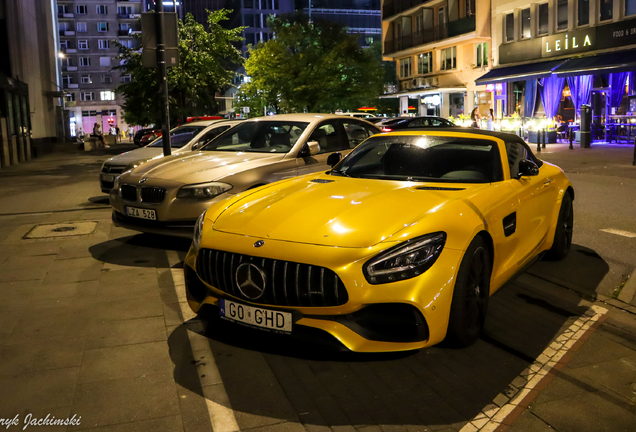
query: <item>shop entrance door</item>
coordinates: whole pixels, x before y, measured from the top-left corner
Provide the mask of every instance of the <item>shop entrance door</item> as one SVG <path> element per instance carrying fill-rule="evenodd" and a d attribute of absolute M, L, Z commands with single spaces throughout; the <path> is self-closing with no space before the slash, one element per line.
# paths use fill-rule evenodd
<path fill-rule="evenodd" d="M 592 117 L 591 128 L 592 142 L 607 142 L 607 130 L 606 132 L 607 117 L 607 109 L 606 92 L 610 89 L 593 89 L 592 92 L 591 99 Z"/>

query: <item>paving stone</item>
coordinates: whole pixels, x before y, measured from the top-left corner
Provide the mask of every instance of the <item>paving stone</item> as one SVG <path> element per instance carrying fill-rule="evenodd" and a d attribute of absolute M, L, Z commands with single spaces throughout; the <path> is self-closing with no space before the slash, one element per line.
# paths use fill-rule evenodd
<path fill-rule="evenodd" d="M 0 316 L 0 334 L 7 334 L 12 332 L 18 323 L 20 318 L 22 315 L 22 311 L 4 311 Z"/>
<path fill-rule="evenodd" d="M 632 356 L 635 352 L 628 348 L 603 336 L 601 331 L 592 334 L 578 351 L 576 356 L 568 363 L 568 368 L 576 368 L 595 364 L 619 358 Z"/>
<path fill-rule="evenodd" d="M 28 272 L 34 269 L 48 269 L 52 264 L 55 259 L 55 255 L 41 255 L 39 256 L 10 256 L 0 267 L 0 271 L 4 271 L 10 269 L 23 269 Z"/>
<path fill-rule="evenodd" d="M 0 312 L 7 311 L 18 311 L 23 310 L 27 307 L 30 300 L 39 285 L 38 281 L 16 281 L 12 282 L 0 282 Z"/>
<path fill-rule="evenodd" d="M 0 273 L 0 282 L 27 281 L 39 281 L 44 280 L 48 272 L 48 268 L 31 268 L 27 269 L 21 268 L 4 268 Z"/>
<path fill-rule="evenodd" d="M 159 289 L 154 269 L 136 268 L 131 270 L 109 271 L 102 272 L 97 296 L 103 298 L 123 298 L 142 297 L 151 294 L 159 295 Z"/>
<path fill-rule="evenodd" d="M 250 429 L 250 432 L 305 432 L 306 430 L 301 424 L 294 422 L 282 422 L 284 423 L 279 423 L 256 428 Z"/>
<path fill-rule="evenodd" d="M 152 342 L 140 344 L 127 345 L 84 350 L 82 364 L 78 380 L 82 383 L 123 378 L 129 378 L 152 374 L 164 374 L 171 375 L 173 369 L 166 344 L 162 342 Z"/>
<path fill-rule="evenodd" d="M 88 432 L 161 432 L 187 432 L 183 426 L 181 415 L 174 415 L 176 416 L 171 416 L 147 420 L 135 421 L 114 425 L 95 428 L 85 429 Z M 69 428 L 69 430 L 74 430 L 77 428 Z"/>
<path fill-rule="evenodd" d="M 163 316 L 162 304 L 159 297 L 154 295 L 148 295 L 144 297 L 138 297 L 126 299 L 103 299 L 96 303 L 92 312 L 96 321 L 103 320 L 125 320 L 157 316 Z"/>
<path fill-rule="evenodd" d="M 0 407 L 2 414 L 9 413 L 19 413 L 31 410 L 70 406 L 73 399 L 73 394 L 79 367 L 32 372 L 14 377 L 0 377 Z"/>
<path fill-rule="evenodd" d="M 65 336 L 69 338 L 82 337 L 86 334 L 90 315 L 86 313 L 81 313 L 76 309 L 65 307 L 47 308 L 34 309 L 30 308 L 23 313 L 13 331 L 5 341 L 6 344 L 11 344 L 20 343 L 28 341 L 34 342 L 46 339 L 58 339 Z"/>
<path fill-rule="evenodd" d="M 162 317 L 150 317 L 144 318 L 125 320 L 109 321 L 94 321 L 91 325 L 86 340 L 86 349 L 91 349 L 112 346 L 136 344 L 148 342 L 163 341 L 167 340 L 165 329 L 164 321 Z"/>
<path fill-rule="evenodd" d="M 82 424 L 74 429 L 85 429 L 103 426 L 114 425 L 179 415 L 179 404 L 175 387 L 171 374 L 160 374 L 85 383 L 77 384 L 73 405 L 70 411 L 82 414 Z"/>
<path fill-rule="evenodd" d="M 41 285 L 34 293 L 34 298 L 39 299 L 56 299 L 70 297 L 86 297 L 91 298 L 95 296 L 98 286 L 98 281 L 94 280 L 95 281 L 88 281 L 59 284 L 53 284 Z"/>
<path fill-rule="evenodd" d="M 15 376 L 36 371 L 75 367 L 79 367 L 82 360 L 82 354 L 84 347 L 84 338 L 79 338 L 71 339 L 65 338 L 40 341 L 36 344 L 29 342 L 6 346 L 0 346 L 0 376 Z"/>

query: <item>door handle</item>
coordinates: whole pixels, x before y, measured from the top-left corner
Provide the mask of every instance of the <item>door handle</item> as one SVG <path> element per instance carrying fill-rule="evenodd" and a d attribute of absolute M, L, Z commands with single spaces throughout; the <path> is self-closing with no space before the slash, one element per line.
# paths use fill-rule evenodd
<path fill-rule="evenodd" d="M 550 185 L 552 181 L 552 179 L 547 179 L 543 184 L 544 187 L 546 187 Z"/>

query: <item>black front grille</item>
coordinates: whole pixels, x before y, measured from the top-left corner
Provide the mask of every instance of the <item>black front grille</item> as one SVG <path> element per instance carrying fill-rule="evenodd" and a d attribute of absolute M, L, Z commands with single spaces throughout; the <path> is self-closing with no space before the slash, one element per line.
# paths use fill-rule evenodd
<path fill-rule="evenodd" d="M 122 185 L 121 188 L 121 195 L 123 200 L 128 201 L 135 202 L 137 199 L 137 191 L 136 187 L 129 185 Z"/>
<path fill-rule="evenodd" d="M 160 188 L 147 188 L 141 188 L 141 196 L 142 202 L 149 203 L 161 203 L 165 199 L 166 193 L 166 189 Z"/>
<path fill-rule="evenodd" d="M 336 306 L 344 304 L 348 301 L 348 294 L 340 278 L 332 271 L 326 268 L 307 264 L 256 257 L 209 249 L 201 249 L 198 254 L 196 266 L 198 276 L 205 282 L 224 292 L 251 302 L 262 304 L 281 306 Z M 252 263 L 261 269 L 267 277 L 263 296 L 255 300 L 248 298 L 242 294 L 237 285 L 235 277 L 238 266 L 243 263 Z"/>

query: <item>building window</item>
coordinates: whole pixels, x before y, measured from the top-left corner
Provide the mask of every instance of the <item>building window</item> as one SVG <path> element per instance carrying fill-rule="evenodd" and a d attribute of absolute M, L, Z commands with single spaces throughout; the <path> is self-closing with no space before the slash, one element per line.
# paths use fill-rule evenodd
<path fill-rule="evenodd" d="M 67 93 L 65 93 L 64 96 L 66 102 L 72 102 L 76 100 L 75 97 L 75 93 L 71 92 Z"/>
<path fill-rule="evenodd" d="M 120 22 L 119 27 L 120 30 L 128 32 L 131 28 L 131 25 L 128 23 L 121 23 Z"/>
<path fill-rule="evenodd" d="M 488 44 L 489 43 L 486 42 L 482 43 L 476 44 L 476 63 L 475 63 L 477 67 L 484 67 L 488 65 Z"/>
<path fill-rule="evenodd" d="M 119 15 L 123 15 L 123 16 L 132 14 L 132 7 L 128 6 L 118 6 L 117 8 L 117 12 Z"/>
<path fill-rule="evenodd" d="M 107 22 L 101 22 L 97 23 L 97 28 L 98 32 L 105 32 L 109 30 L 109 26 Z"/>
<path fill-rule="evenodd" d="M 449 48 L 443 49 L 440 51 L 440 70 L 450 70 L 456 68 L 456 47 Z"/>
<path fill-rule="evenodd" d="M 101 91 L 100 94 L 100 99 L 103 101 L 111 101 L 115 100 L 115 93 L 112 91 Z"/>
<path fill-rule="evenodd" d="M 466 17 L 474 15 L 476 12 L 475 4 L 475 0 L 467 0 L 465 1 L 466 9 Z"/>
<path fill-rule="evenodd" d="M 514 40 L 514 15 L 515 14 L 511 13 L 510 14 L 506 14 L 504 24 L 505 40 L 506 42 L 510 42 Z"/>
<path fill-rule="evenodd" d="M 58 14 L 63 14 L 70 13 L 70 9 L 65 5 L 58 5 Z"/>
<path fill-rule="evenodd" d="M 433 53 L 429 52 L 418 55 L 417 60 L 417 74 L 426 74 L 432 72 L 432 54 Z"/>
<path fill-rule="evenodd" d="M 111 61 L 110 57 L 100 57 L 100 66 L 105 67 L 110 66 Z"/>
<path fill-rule="evenodd" d="M 420 34 L 422 33 L 423 27 L 423 16 L 420 12 L 415 18 L 415 33 L 419 35 Z"/>
<path fill-rule="evenodd" d="M 577 12 L 578 20 L 577 19 L 578 26 L 583 26 L 589 24 L 589 0 L 578 0 L 578 8 Z M 625 1 L 631 1 L 627 0 Z"/>
<path fill-rule="evenodd" d="M 77 22 L 77 26 L 76 27 L 78 32 L 85 32 L 87 31 L 87 27 L 85 22 Z"/>
<path fill-rule="evenodd" d="M 60 41 L 60 50 L 65 52 L 68 47 L 68 41 Z"/>
<path fill-rule="evenodd" d="M 88 57 L 79 57 L 79 66 L 90 66 L 90 58 Z"/>
<path fill-rule="evenodd" d="M 568 28 L 568 0 L 557 0 L 557 30 L 564 30 Z"/>
<path fill-rule="evenodd" d="M 101 83 L 106 84 L 111 84 L 112 82 L 112 78 L 110 74 L 102 74 L 101 77 Z"/>
<path fill-rule="evenodd" d="M 625 15 L 628 16 L 636 14 L 636 0 L 625 0 Z"/>
<path fill-rule="evenodd" d="M 94 93 L 92 92 L 81 92 L 80 95 L 80 100 L 83 101 L 93 101 L 94 99 Z"/>
<path fill-rule="evenodd" d="M 613 0 L 600 0 L 600 21 L 611 20 L 613 16 Z"/>
<path fill-rule="evenodd" d="M 77 45 L 79 50 L 85 50 L 89 49 L 89 44 L 88 40 L 78 40 Z"/>
<path fill-rule="evenodd" d="M 96 8 L 96 13 L 99 14 L 108 14 L 108 7 L 105 5 L 97 5 Z"/>
<path fill-rule="evenodd" d="M 121 83 L 130 83 L 131 81 L 131 74 L 124 74 L 126 75 L 122 75 L 120 78 Z"/>
<path fill-rule="evenodd" d="M 91 75 L 82 75 L 81 78 L 81 83 L 84 84 L 92 84 Z"/>
<path fill-rule="evenodd" d="M 548 28 L 549 10 L 548 3 L 544 3 L 539 5 L 537 10 L 538 18 L 538 35 L 544 35 L 548 33 Z"/>
<path fill-rule="evenodd" d="M 71 76 L 67 75 L 63 75 L 62 77 L 62 81 L 64 88 L 67 88 L 68 86 L 71 82 L 72 81 Z"/>
<path fill-rule="evenodd" d="M 250 9 L 254 8 L 254 0 L 244 0 L 243 7 L 243 8 Z"/>
<path fill-rule="evenodd" d="M 524 39 L 531 38 L 531 16 L 530 7 L 521 11 L 521 38 Z"/>
<path fill-rule="evenodd" d="M 411 59 L 409 56 L 408 58 L 402 59 L 400 61 L 400 77 L 402 78 L 406 78 L 410 76 L 411 76 Z"/>
<path fill-rule="evenodd" d="M 79 14 L 87 14 L 87 6 L 85 5 L 77 5 L 76 8 L 76 13 Z"/>
<path fill-rule="evenodd" d="M 109 47 L 109 40 L 99 40 L 98 43 L 99 49 L 108 49 Z"/>
<path fill-rule="evenodd" d="M 122 46 L 129 48 L 133 48 L 133 41 L 129 39 L 120 39 L 119 42 Z"/>
<path fill-rule="evenodd" d="M 254 14 L 244 14 L 244 21 L 243 25 L 249 27 L 254 27 Z"/>

